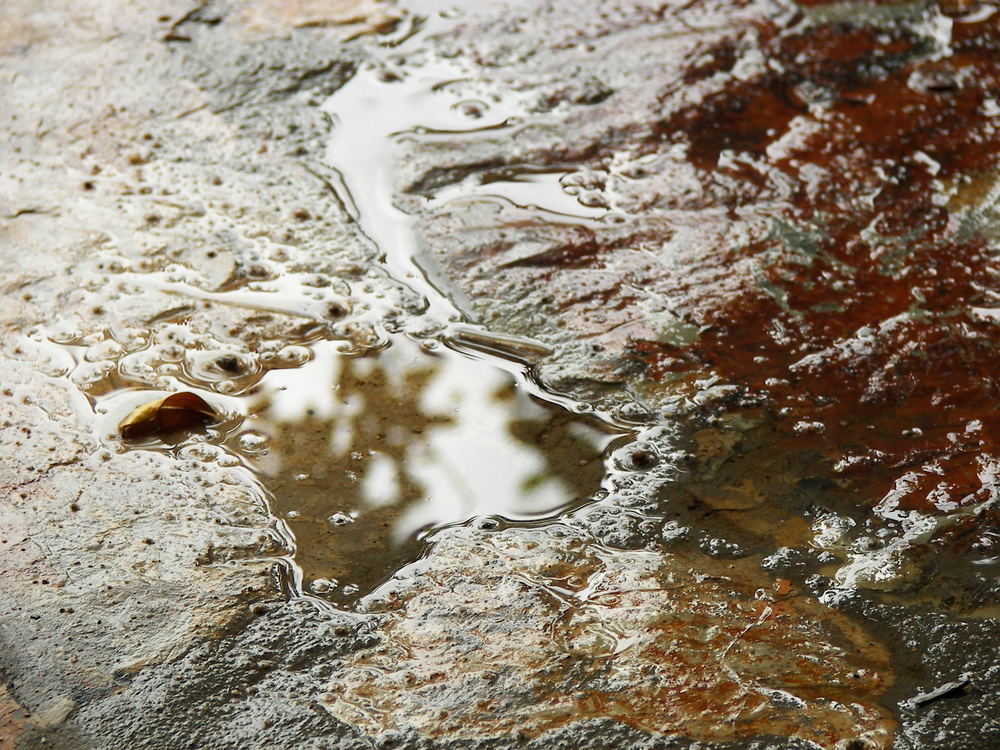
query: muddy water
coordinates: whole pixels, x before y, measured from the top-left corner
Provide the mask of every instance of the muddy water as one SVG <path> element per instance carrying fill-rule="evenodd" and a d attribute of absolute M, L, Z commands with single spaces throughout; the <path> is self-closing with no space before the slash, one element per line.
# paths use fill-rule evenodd
<path fill-rule="evenodd" d="M 349 342 L 303 340 L 251 354 L 194 332 L 182 315 L 157 331 L 107 332 L 86 335 L 49 331 L 49 374 L 67 377 L 83 391 L 82 417 L 93 410 L 96 430 L 112 451 L 141 449 L 167 452 L 209 471 L 216 465 L 234 472 L 254 487 L 275 516 L 275 538 L 282 548 L 283 587 L 293 596 L 309 595 L 338 606 L 348 606 L 423 553 L 427 533 L 445 525 L 470 523 L 487 529 L 518 522 L 532 525 L 587 502 L 601 490 L 610 453 L 624 429 L 544 398 L 523 364 L 482 352 L 494 339 L 466 334 L 463 353 L 431 340 L 420 342 L 403 335 L 392 336 L 385 344 L 359 351 Z M 180 390 L 200 394 L 219 415 L 207 428 L 155 434 L 123 442 L 117 426 L 136 407 Z"/>
<path fill-rule="evenodd" d="M 612 437 L 606 427 L 528 395 L 511 375 L 488 363 L 438 347 L 431 350 L 398 336 L 389 347 L 363 356 L 345 357 L 329 345 L 315 345 L 313 360 L 300 368 L 266 375 L 249 399 L 247 419 L 230 441 L 233 451 L 244 456 L 269 492 L 273 509 L 294 536 L 293 560 L 301 569 L 305 590 L 342 606 L 365 594 L 422 553 L 425 533 L 448 524 L 470 522 L 483 528 L 513 521 L 537 521 L 588 500 L 600 487 L 604 472 L 603 454 Z"/>

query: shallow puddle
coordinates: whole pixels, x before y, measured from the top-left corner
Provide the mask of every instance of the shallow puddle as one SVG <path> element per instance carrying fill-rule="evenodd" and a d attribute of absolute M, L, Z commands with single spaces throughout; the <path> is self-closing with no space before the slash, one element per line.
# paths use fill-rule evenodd
<path fill-rule="evenodd" d="M 517 343 L 469 331 L 452 343 L 463 352 L 432 341 L 419 342 L 404 335 L 391 336 L 385 346 L 361 352 L 339 340 L 291 343 L 270 354 L 240 354 L 193 332 L 187 322 L 175 321 L 137 337 L 130 348 L 108 333 L 73 339 L 49 333 L 60 344 L 46 348 L 52 373 L 70 378 L 84 393 L 82 417 L 92 410 L 95 430 L 113 451 L 141 449 L 169 453 L 209 473 L 214 465 L 243 473 L 276 517 L 276 541 L 284 551 L 284 588 L 293 596 L 307 594 L 347 607 L 424 553 L 428 531 L 467 521 L 485 529 L 543 521 L 585 503 L 601 490 L 613 448 L 627 433 L 555 394 L 545 394 L 531 379 L 525 365 L 489 354 L 497 345 L 508 349 Z M 216 414 L 203 425 L 193 423 L 177 430 L 155 430 L 125 441 L 119 426 L 141 406 L 154 403 L 173 393 L 195 393 Z"/>
<path fill-rule="evenodd" d="M 330 344 L 315 345 L 313 360 L 299 369 L 271 372 L 249 398 L 245 429 L 231 438 L 231 448 L 245 456 L 272 498 L 272 509 L 287 525 L 295 540 L 294 560 L 302 569 L 304 590 L 342 605 L 369 591 L 420 555 L 426 530 L 474 519 L 479 526 L 497 526 L 509 519 L 523 521 L 544 518 L 583 501 L 599 488 L 604 472 L 602 454 L 614 435 L 598 423 L 532 397 L 506 371 L 440 347 L 431 351 L 401 336 L 387 348 L 364 356 L 344 356 Z"/>
<path fill-rule="evenodd" d="M 465 318 L 454 298 L 455 289 L 446 281 L 437 277 L 415 226 L 415 212 L 423 207 L 440 208 L 450 203 L 483 202 L 520 206 L 562 223 L 596 224 L 610 215 L 608 202 L 572 181 L 572 171 L 513 164 L 486 164 L 477 169 L 460 168 L 454 175 L 443 165 L 441 179 L 432 184 L 404 186 L 405 201 L 399 189 L 406 178 L 407 153 L 420 144 L 464 140 L 472 150 L 480 140 L 516 138 L 529 105 L 529 98 L 512 84 L 503 91 L 466 66 L 427 52 L 427 36 L 445 31 L 456 22 L 450 13 L 435 13 L 424 19 L 422 32 L 398 46 L 376 51 L 378 61 L 361 70 L 322 105 L 335 123 L 324 161 L 339 175 L 339 195 L 369 240 L 376 246 L 389 273 L 423 296 L 427 305 L 426 315 L 411 327 L 418 334 L 446 330 Z"/>
<path fill-rule="evenodd" d="M 244 479 L 256 485 L 275 517 L 277 542 L 283 549 L 284 590 L 348 607 L 425 552 L 429 530 L 466 522 L 484 528 L 545 522 L 591 500 L 608 480 L 612 442 L 631 430 L 588 406 L 540 387 L 529 362 L 553 352 L 540 342 L 492 332 L 472 323 L 421 265 L 422 250 L 412 205 L 399 205 L 399 154 L 414 144 L 444 138 L 512 137 L 527 105 L 514 89 L 501 95 L 459 63 L 427 53 L 427 37 L 452 26 L 457 17 L 435 10 L 398 39 L 389 37 L 374 58 L 322 106 L 335 121 L 325 161 L 335 170 L 338 199 L 357 222 L 379 261 L 377 273 L 361 281 L 341 279 L 335 263 L 294 245 L 287 234 L 279 243 L 257 236 L 237 253 L 209 252 L 203 264 L 149 260 L 134 262 L 110 252 L 93 258 L 84 287 L 96 303 L 105 297 L 149 310 L 146 327 L 92 331 L 84 324 L 62 322 L 41 334 L 57 347 L 50 353 L 52 375 L 68 377 L 86 396 L 95 417 L 95 429 L 109 448 L 163 451 L 197 464 L 247 468 Z M 609 207 L 593 203 L 567 171 L 509 165 L 464 175 L 408 197 L 436 207 L 463 200 L 529 207 L 564 223 L 601 220 Z M 117 426 L 132 411 L 183 390 L 204 399 L 219 418 L 198 428 L 122 441 Z M 381 272 L 423 301 L 403 316 L 382 287 Z"/>

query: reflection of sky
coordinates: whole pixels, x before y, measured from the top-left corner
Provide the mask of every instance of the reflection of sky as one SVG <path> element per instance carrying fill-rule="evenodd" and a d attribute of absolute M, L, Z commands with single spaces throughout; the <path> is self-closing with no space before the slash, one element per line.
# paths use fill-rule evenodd
<path fill-rule="evenodd" d="M 480 184 L 472 180 L 463 181 L 437 191 L 432 206 L 438 206 L 457 199 L 466 199 L 476 196 L 503 198 L 518 206 L 531 207 L 569 217 L 588 218 L 599 218 L 609 213 L 606 206 L 589 207 L 582 204 L 576 195 L 565 190 L 561 182 L 567 173 L 559 171 L 528 173 L 513 176 L 509 179 L 498 179 Z"/>
<path fill-rule="evenodd" d="M 431 356 L 404 338 L 375 357 L 347 360 L 328 345 L 316 346 L 314 360 L 299 369 L 270 372 L 259 391 L 270 404 L 262 415 L 269 422 L 292 424 L 306 419 L 327 420 L 333 425 L 330 444 L 335 464 L 353 457 L 361 507 L 343 509 L 359 516 L 366 510 L 399 503 L 400 514 L 391 533 L 393 543 L 400 543 L 422 527 L 465 520 L 486 513 L 521 519 L 545 514 L 574 499 L 578 491 L 561 478 L 546 475 L 546 462 L 537 446 L 516 439 L 511 432 L 512 421 L 545 423 L 553 414 L 513 387 L 510 375 L 492 366 L 446 350 Z M 383 380 L 386 391 L 415 407 L 426 420 L 426 428 L 405 428 L 391 424 L 366 425 L 367 395 L 359 389 L 342 390 L 345 362 L 350 362 L 353 380 L 363 382 L 367 378 Z M 354 429 L 377 431 L 379 438 L 405 458 L 400 466 L 394 458 L 378 450 L 351 456 L 359 448 Z M 573 436 L 594 446 L 592 454 L 579 459 L 593 460 L 609 437 L 581 423 L 572 430 Z M 272 476 L 281 471 L 281 450 L 273 450 L 261 460 L 261 469 Z M 420 498 L 404 498 L 401 471 L 420 489 Z M 403 421 L 412 426 L 415 414 L 407 414 Z M 419 393 L 413 393 L 413 383 L 419 383 Z"/>
<path fill-rule="evenodd" d="M 400 523 L 401 527 L 416 528 L 442 520 L 457 520 L 481 514 L 498 514 L 510 517 L 524 517 L 551 510 L 572 499 L 572 489 L 556 478 L 544 477 L 545 463 L 535 447 L 514 441 L 507 427 L 512 417 L 520 419 L 545 419 L 548 412 L 526 398 L 513 395 L 501 402 L 494 396 L 509 384 L 509 376 L 493 367 L 458 356 L 449 358 L 449 363 L 440 369 L 421 394 L 421 407 L 426 413 L 452 417 L 454 424 L 432 426 L 426 443 L 412 446 L 407 456 L 413 476 L 427 489 L 427 501 L 410 507 Z"/>

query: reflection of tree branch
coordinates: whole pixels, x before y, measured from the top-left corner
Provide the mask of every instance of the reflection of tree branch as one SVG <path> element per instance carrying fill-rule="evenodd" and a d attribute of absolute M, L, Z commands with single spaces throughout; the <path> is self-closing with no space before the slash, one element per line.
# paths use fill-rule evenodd
<path fill-rule="evenodd" d="M 271 435 L 267 463 L 274 463 L 270 477 L 263 478 L 273 496 L 275 511 L 284 518 L 297 540 L 296 560 L 307 582 L 320 578 L 335 578 L 342 584 L 353 583 L 365 594 L 405 564 L 419 557 L 423 544 L 413 536 L 399 545 L 392 534 L 407 511 L 426 500 L 429 491 L 421 469 L 431 463 L 437 474 L 444 474 L 467 504 L 492 488 L 467 481 L 455 456 L 434 448 L 436 431 L 459 426 L 452 416 L 432 413 L 422 407 L 424 395 L 438 377 L 445 360 L 429 356 L 415 367 L 393 357 L 342 358 L 342 366 L 321 375 L 334 398 L 333 408 L 321 415 L 309 410 L 299 419 L 268 422 L 269 404 L 264 400 L 257 411 L 262 430 Z M 523 418 L 509 422 L 509 436 L 533 449 L 544 464 L 538 476 L 556 480 L 580 497 L 598 486 L 604 470 L 593 443 L 571 433 L 571 425 L 580 418 L 560 412 L 538 418 Z M 373 456 L 387 463 L 395 484 L 382 503 L 371 503 L 365 492 L 374 467 Z M 511 386 L 492 395 L 497 409 L 506 414 L 519 395 Z M 335 512 L 353 516 L 354 522 L 335 527 L 326 520 Z"/>
<path fill-rule="evenodd" d="M 463 481 L 462 473 L 453 462 L 449 461 L 447 455 L 442 455 L 436 452 L 431 451 L 430 455 L 434 458 L 434 463 L 441 468 L 441 474 L 451 482 L 455 493 L 462 501 L 463 506 L 462 510 L 465 512 L 467 506 L 476 504 L 474 502 L 476 489 Z M 470 498 L 473 498 L 470 504 Z"/>
<path fill-rule="evenodd" d="M 277 472 L 266 482 L 273 495 L 276 511 L 285 517 L 298 541 L 297 561 L 307 579 L 332 578 L 355 584 L 366 591 L 392 574 L 403 563 L 419 555 L 419 545 L 414 539 L 400 547 L 394 546 L 390 532 L 398 518 L 411 505 L 423 499 L 423 487 L 412 477 L 406 457 L 413 444 L 427 441 L 427 425 L 450 424 L 452 419 L 424 413 L 420 407 L 420 395 L 440 366 L 432 360 L 419 370 L 404 373 L 401 378 L 392 378 L 374 357 L 361 366 L 358 360 L 345 359 L 335 393 L 339 405 L 358 399 L 364 406 L 354 414 L 337 407 L 329 418 L 308 414 L 299 421 L 275 423 L 271 428 L 270 458 L 277 462 Z M 370 466 L 369 457 L 377 453 L 392 463 L 398 480 L 394 501 L 373 508 L 365 502 L 363 476 Z M 356 516 L 353 523 L 334 528 L 326 520 L 335 512 Z M 338 428 L 351 435 L 347 450 L 339 450 L 335 442 Z M 393 430 L 402 431 L 402 439 L 391 439 Z M 295 478 L 304 473 L 310 477 L 308 484 Z M 293 509 L 298 515 L 290 519 L 288 515 Z"/>
<path fill-rule="evenodd" d="M 559 411 L 550 413 L 547 419 L 541 420 L 518 419 L 509 422 L 509 433 L 515 439 L 538 450 L 538 455 L 544 462 L 543 476 L 558 480 L 571 490 L 577 498 L 584 497 L 598 486 L 604 474 L 603 462 L 590 460 L 581 466 L 581 459 L 593 457 L 597 451 L 594 444 L 570 431 L 573 424 L 580 424 L 581 417 Z"/>

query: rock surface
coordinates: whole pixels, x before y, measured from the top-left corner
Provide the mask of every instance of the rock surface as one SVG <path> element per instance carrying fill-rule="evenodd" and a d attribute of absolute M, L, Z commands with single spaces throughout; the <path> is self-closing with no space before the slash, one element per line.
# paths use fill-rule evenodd
<path fill-rule="evenodd" d="M 2 453 L 0 475 L 0 747 L 25 748 L 864 748 L 993 747 L 1000 743 L 996 407 L 997 193 L 1000 15 L 993 5 L 666 2 L 482 4 L 457 14 L 428 2 L 133 2 L 8 2 L 0 43 L 4 133 L 0 193 Z M 374 352 L 402 336 L 448 339 L 455 321 L 433 320 L 433 290 L 386 261 L 327 145 L 350 114 L 336 94 L 370 75 L 383 84 L 371 169 L 430 277 L 468 318 L 452 345 L 526 362 L 554 402 L 606 415 L 623 435 L 608 453 L 601 488 L 550 523 L 511 523 L 488 516 L 437 531 L 416 548 L 421 556 L 346 610 L 304 593 L 297 540 L 238 437 L 254 417 L 256 391 L 275 370 L 300 368 L 327 342 L 348 357 Z M 115 427 L 138 404 L 180 390 L 196 392 L 220 413 L 219 423 L 173 436 L 123 442 Z M 462 127 L 392 129 L 402 105 Z"/>
<path fill-rule="evenodd" d="M 401 573 L 399 579 L 365 601 L 367 611 L 387 611 L 380 648 L 355 652 L 333 678 L 329 699 L 331 714 L 375 733 L 409 727 L 426 736 L 455 736 L 468 739 L 514 733 L 524 739 L 587 717 L 609 718 L 654 733 L 720 741 L 763 735 L 796 737 L 830 747 L 849 735 L 873 747 L 886 746 L 895 722 L 872 700 L 885 690 L 885 652 L 845 618 L 813 608 L 807 599 L 792 595 L 788 581 L 777 582 L 772 593 L 759 588 L 755 568 L 678 553 L 609 550 L 582 537 L 513 529 L 479 537 L 444 533 L 436 542 L 432 558 Z"/>

